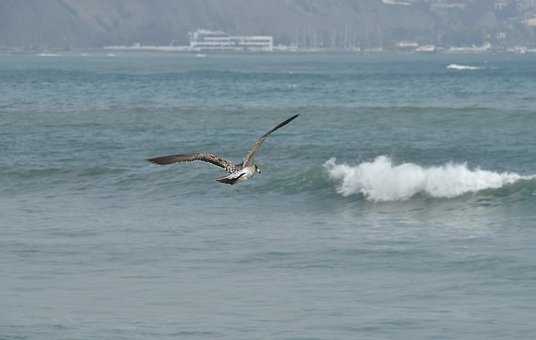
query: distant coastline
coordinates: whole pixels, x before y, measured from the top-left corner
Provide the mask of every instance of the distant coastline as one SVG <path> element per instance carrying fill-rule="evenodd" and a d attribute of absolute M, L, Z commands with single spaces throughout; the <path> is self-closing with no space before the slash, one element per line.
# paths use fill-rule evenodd
<path fill-rule="evenodd" d="M 274 46 L 272 51 L 254 50 L 206 50 L 192 49 L 188 46 L 133 45 L 129 46 L 118 45 L 116 46 L 106 46 L 99 48 L 49 48 L 43 49 L 19 47 L 0 47 L 0 55 L 21 55 L 60 56 L 71 56 L 75 55 L 86 56 L 94 54 L 113 54 L 117 52 L 132 53 L 142 53 L 146 52 L 158 54 L 201 54 L 205 55 L 216 54 L 326 54 L 352 54 L 361 55 L 380 54 L 433 55 L 437 54 L 450 55 L 471 55 L 504 54 L 523 55 L 536 53 L 536 48 L 531 48 L 524 46 L 502 47 L 493 47 L 485 49 L 481 49 L 473 47 L 435 47 L 433 50 L 429 49 L 402 49 L 394 47 L 380 48 L 362 48 L 344 49 L 322 48 L 302 48 L 290 46 Z"/>

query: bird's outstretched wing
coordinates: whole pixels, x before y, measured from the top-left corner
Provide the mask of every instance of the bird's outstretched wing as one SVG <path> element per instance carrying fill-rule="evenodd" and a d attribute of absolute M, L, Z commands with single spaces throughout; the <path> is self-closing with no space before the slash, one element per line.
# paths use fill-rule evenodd
<path fill-rule="evenodd" d="M 251 166 L 253 163 L 254 158 L 256 154 L 260 148 L 265 139 L 272 133 L 278 129 L 286 125 L 299 116 L 299 114 L 297 114 L 279 124 L 259 138 L 248 153 L 245 158 L 243 164 L 244 167 Z"/>
<path fill-rule="evenodd" d="M 204 161 L 213 164 L 222 168 L 226 171 L 230 173 L 236 171 L 236 167 L 233 163 L 214 154 L 208 153 L 194 153 L 190 154 L 180 154 L 164 156 L 147 159 L 149 162 L 160 165 L 166 165 L 181 162 Z"/>

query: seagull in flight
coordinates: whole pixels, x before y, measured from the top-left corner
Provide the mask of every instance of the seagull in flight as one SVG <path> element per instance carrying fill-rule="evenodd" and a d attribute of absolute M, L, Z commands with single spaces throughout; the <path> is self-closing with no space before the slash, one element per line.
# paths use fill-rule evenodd
<path fill-rule="evenodd" d="M 299 114 L 297 114 L 282 122 L 260 137 L 257 140 L 245 157 L 243 162 L 237 164 L 211 153 L 201 152 L 186 154 L 180 154 L 157 157 L 148 159 L 149 162 L 160 165 L 166 165 L 181 162 L 204 161 L 222 168 L 230 174 L 215 179 L 219 182 L 232 185 L 249 179 L 257 173 L 261 173 L 260 168 L 253 162 L 256 154 L 267 137 L 275 131 L 286 125 L 299 116 Z"/>

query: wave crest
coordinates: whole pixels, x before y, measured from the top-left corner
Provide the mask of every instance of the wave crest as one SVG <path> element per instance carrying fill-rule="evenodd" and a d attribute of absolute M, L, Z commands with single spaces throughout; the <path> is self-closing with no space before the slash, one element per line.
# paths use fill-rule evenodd
<path fill-rule="evenodd" d="M 479 70 L 483 68 L 481 67 L 473 66 L 456 64 L 449 64 L 447 67 L 447 69 L 452 70 Z"/>
<path fill-rule="evenodd" d="M 352 166 L 345 164 L 337 164 L 334 157 L 323 164 L 328 173 L 331 180 L 338 182 L 337 192 L 344 196 L 349 196 L 353 194 L 361 194 L 368 200 L 377 202 L 407 200 L 419 193 L 439 198 L 453 198 L 467 193 L 476 192 L 487 189 L 497 189 L 524 179 L 528 180 L 536 178 L 535 176 L 522 176 L 518 174 L 505 172 L 501 173 L 478 169 L 469 169 L 466 164 L 447 163 L 441 166 L 425 167 L 411 163 L 404 163 L 396 166 L 388 156 L 380 156 L 370 162 L 364 162 L 356 166 Z"/>

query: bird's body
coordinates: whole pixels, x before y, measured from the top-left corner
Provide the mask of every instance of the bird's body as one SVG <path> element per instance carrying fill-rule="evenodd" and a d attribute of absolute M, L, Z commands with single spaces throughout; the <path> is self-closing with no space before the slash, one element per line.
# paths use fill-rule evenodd
<path fill-rule="evenodd" d="M 254 176 L 256 172 L 255 167 L 256 166 L 251 166 L 247 167 L 241 168 L 225 176 L 217 178 L 216 181 L 222 183 L 234 185 L 235 184 L 249 179 Z"/>
<path fill-rule="evenodd" d="M 281 123 L 266 133 L 258 139 L 246 156 L 243 162 L 236 164 L 223 158 L 211 153 L 203 153 L 181 154 L 158 157 L 147 159 L 152 163 L 160 165 L 166 165 L 181 162 L 202 161 L 207 162 L 222 168 L 230 174 L 216 179 L 218 182 L 232 185 L 250 179 L 257 173 L 261 173 L 260 169 L 254 162 L 254 158 L 257 152 L 264 141 L 271 133 L 284 126 L 300 115 L 297 114 Z"/>

